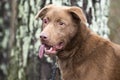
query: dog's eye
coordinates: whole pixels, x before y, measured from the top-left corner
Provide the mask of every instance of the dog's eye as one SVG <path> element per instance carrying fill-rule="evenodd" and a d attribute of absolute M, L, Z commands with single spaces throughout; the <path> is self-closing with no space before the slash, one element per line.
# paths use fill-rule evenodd
<path fill-rule="evenodd" d="M 43 21 L 42 19 L 43 23 L 47 24 L 49 22 L 48 19 L 43 19 Z"/>
<path fill-rule="evenodd" d="M 66 24 L 63 22 L 59 22 L 59 26 L 60 24 L 61 26 Z"/>

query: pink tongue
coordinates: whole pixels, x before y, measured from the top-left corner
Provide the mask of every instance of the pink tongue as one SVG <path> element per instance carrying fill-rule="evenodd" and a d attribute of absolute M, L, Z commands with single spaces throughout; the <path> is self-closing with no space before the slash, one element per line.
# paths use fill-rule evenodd
<path fill-rule="evenodd" d="M 42 58 L 44 53 L 45 47 L 44 45 L 41 45 L 39 51 L 39 57 Z"/>

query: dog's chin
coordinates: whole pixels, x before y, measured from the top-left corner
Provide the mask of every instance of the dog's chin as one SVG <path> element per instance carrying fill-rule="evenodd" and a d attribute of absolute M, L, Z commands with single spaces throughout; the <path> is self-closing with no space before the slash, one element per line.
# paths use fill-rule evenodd
<path fill-rule="evenodd" d="M 48 55 L 55 55 L 56 54 L 63 49 L 65 45 L 64 46 L 64 42 L 59 42 L 59 43 L 55 45 L 51 45 L 43 43 L 41 45 L 39 51 L 39 57 L 42 58 L 44 53 Z"/>

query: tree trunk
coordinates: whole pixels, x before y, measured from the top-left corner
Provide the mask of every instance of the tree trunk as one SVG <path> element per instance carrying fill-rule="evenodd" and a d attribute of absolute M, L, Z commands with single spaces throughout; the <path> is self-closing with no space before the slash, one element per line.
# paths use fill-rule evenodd
<path fill-rule="evenodd" d="M 60 80 L 60 76 L 58 67 L 56 70 L 56 67 L 54 63 L 55 59 L 56 58 L 51 59 L 47 56 L 46 55 L 43 59 L 39 59 L 38 56 L 38 51 L 40 44 L 39 38 L 41 21 L 36 21 L 34 17 L 39 10 L 47 4 L 51 3 L 53 4 L 60 5 L 75 6 L 82 7 L 86 15 L 88 22 L 89 27 L 94 31 L 103 36 L 106 38 L 107 38 L 109 33 L 109 29 L 107 25 L 108 15 L 109 0 L 86 0 L 18 0 L 17 2 L 13 2 L 13 1 L 10 3 L 14 3 L 12 9 L 13 7 L 13 15 L 11 25 L 11 35 L 14 36 L 10 38 L 11 41 L 10 46 L 14 44 L 12 47 L 10 55 L 10 60 L 8 80 L 52 80 Z M 17 9 L 14 13 L 15 8 L 17 3 Z M 16 26 L 15 22 L 19 22 L 18 23 Z M 17 20 L 15 19 L 16 15 L 17 15 Z M 57 72 L 56 73 L 56 74 L 53 73 Z M 16 13 L 17 10 L 17 14 Z M 54 79 L 55 78 L 57 79 Z"/>

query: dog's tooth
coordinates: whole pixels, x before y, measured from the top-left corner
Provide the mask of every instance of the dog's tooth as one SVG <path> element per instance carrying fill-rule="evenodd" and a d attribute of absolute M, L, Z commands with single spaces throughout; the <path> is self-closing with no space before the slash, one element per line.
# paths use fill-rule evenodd
<path fill-rule="evenodd" d="M 53 48 L 52 47 L 48 50 L 51 51 L 52 51 Z"/>

